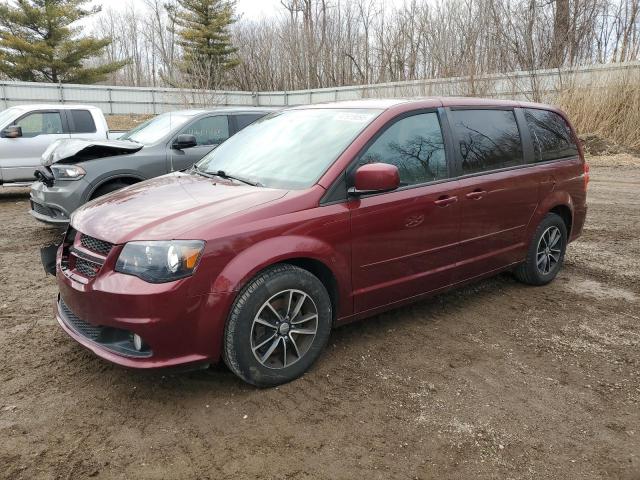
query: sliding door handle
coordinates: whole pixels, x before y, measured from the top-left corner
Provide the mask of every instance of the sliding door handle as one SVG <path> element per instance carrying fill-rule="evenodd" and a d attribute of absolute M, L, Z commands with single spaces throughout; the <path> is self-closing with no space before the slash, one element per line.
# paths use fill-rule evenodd
<path fill-rule="evenodd" d="M 446 195 L 441 197 L 434 201 L 435 205 L 439 206 L 440 207 L 445 207 L 458 201 L 458 197 L 456 196 L 450 196 Z"/>
<path fill-rule="evenodd" d="M 478 200 L 476 199 L 480 199 L 485 196 L 487 192 L 483 190 L 475 190 L 466 194 L 466 198 Z"/>

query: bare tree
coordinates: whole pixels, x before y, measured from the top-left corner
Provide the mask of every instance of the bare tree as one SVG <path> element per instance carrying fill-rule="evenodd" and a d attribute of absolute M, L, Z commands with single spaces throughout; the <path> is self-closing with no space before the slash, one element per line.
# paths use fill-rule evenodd
<path fill-rule="evenodd" d="M 232 26 L 232 37 L 240 62 L 238 66 L 224 73 L 216 84 L 217 88 L 245 90 L 286 90 L 364 84 L 392 81 L 461 76 L 469 77 L 466 89 L 451 93 L 480 95 L 489 93 L 493 87 L 480 78 L 483 74 L 626 61 L 640 59 L 640 0 L 408 0 L 399 5 L 377 0 L 281 0 L 278 13 L 261 20 L 241 19 Z M 118 12 L 106 8 L 96 26 L 99 34 L 111 36 L 115 40 L 104 55 L 104 62 L 130 58 L 131 64 L 108 80 L 113 83 L 135 85 L 175 85 L 181 81 L 175 67 L 184 57 L 175 37 L 175 29 L 164 7 L 166 0 L 146 0 L 141 9 L 130 7 Z M 540 80 L 534 73 L 519 80 L 518 89 L 529 92 L 535 100 Z"/>

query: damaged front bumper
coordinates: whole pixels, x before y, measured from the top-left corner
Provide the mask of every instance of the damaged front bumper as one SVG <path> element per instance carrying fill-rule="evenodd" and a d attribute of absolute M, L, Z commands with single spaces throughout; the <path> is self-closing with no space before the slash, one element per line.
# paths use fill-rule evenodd
<path fill-rule="evenodd" d="M 78 180 L 66 181 L 58 180 L 50 186 L 40 181 L 34 182 L 31 187 L 30 198 L 30 214 L 39 221 L 52 225 L 65 226 L 69 223 L 71 214 L 75 208 L 83 203 L 83 193 L 88 190 L 89 184 L 83 179 Z"/>

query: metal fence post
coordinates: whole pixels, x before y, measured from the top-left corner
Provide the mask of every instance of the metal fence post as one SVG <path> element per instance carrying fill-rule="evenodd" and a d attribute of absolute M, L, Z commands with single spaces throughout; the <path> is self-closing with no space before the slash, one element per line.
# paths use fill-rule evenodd
<path fill-rule="evenodd" d="M 2 88 L 2 99 L 4 102 L 5 108 L 7 108 L 9 107 L 8 102 L 8 98 L 7 94 L 6 85 L 3 81 L 0 85 Z"/>
<path fill-rule="evenodd" d="M 61 81 L 59 81 L 58 86 L 59 91 L 59 95 L 60 103 L 65 103 L 63 86 L 61 82 Z"/>
<path fill-rule="evenodd" d="M 113 115 L 113 107 L 112 90 L 113 89 L 109 88 L 106 90 L 108 91 L 108 95 L 109 111 L 110 115 Z"/>
<path fill-rule="evenodd" d="M 152 99 L 152 111 L 155 116 L 157 114 L 156 99 L 155 94 L 155 90 L 154 88 L 150 88 L 151 95 Z"/>

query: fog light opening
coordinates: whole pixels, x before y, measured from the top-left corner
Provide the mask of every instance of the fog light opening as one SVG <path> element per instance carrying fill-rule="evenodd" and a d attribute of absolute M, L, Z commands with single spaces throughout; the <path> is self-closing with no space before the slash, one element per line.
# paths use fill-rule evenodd
<path fill-rule="evenodd" d="M 144 344 L 143 339 L 137 334 L 133 334 L 133 341 L 134 349 L 137 351 L 142 351 Z"/>

